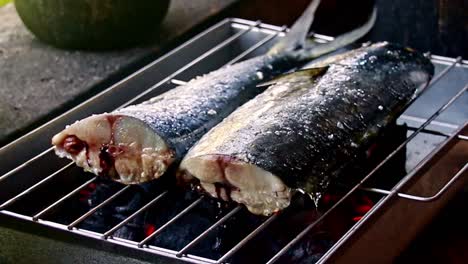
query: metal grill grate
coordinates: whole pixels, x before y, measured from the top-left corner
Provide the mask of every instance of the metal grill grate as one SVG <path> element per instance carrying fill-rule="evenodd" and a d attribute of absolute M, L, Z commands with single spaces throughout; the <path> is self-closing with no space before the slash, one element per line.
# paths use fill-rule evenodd
<path fill-rule="evenodd" d="M 252 239 L 278 218 L 279 214 L 273 215 L 267 218 L 239 242 L 218 259 L 209 259 L 205 257 L 188 254 L 189 250 L 204 240 L 211 232 L 241 211 L 243 206 L 236 206 L 181 249 L 177 251 L 154 246 L 147 243 L 189 212 L 206 198 L 201 196 L 141 241 L 134 241 L 113 237 L 114 233 L 140 214 L 159 203 L 164 198 L 168 196 L 170 191 L 165 191 L 154 196 L 152 200 L 106 232 L 100 233 L 78 228 L 80 223 L 127 191 L 131 187 L 125 186 L 81 216 L 67 225 L 46 220 L 45 216 L 88 185 L 96 181 L 98 177 L 93 177 L 32 216 L 18 213 L 8 209 L 13 205 L 58 176 L 74 168 L 73 163 L 65 163 L 54 156 L 48 145 L 50 137 L 66 124 L 94 113 L 109 111 L 139 102 L 181 84 L 198 74 L 260 54 L 279 37 L 283 36 L 287 28 L 274 26 L 238 19 L 226 19 L 215 25 L 188 42 L 129 77 L 16 141 L 0 149 L 0 156 L 5 157 L 1 162 L 0 187 L 23 181 L 25 177 L 34 174 L 34 183 L 14 187 L 11 193 L 0 193 L 0 213 L 13 218 L 36 222 L 41 225 L 64 230 L 103 241 L 172 258 L 195 263 L 225 263 Z M 385 164 L 398 153 L 420 133 L 431 133 L 448 138 L 442 142 L 441 147 L 455 134 L 459 140 L 467 140 L 466 136 L 456 134 L 459 127 L 463 127 L 464 119 L 459 125 L 436 120 L 445 110 L 457 102 L 460 97 L 466 98 L 467 85 L 465 79 L 461 79 L 461 87 L 455 87 L 458 91 L 429 116 L 424 118 L 412 116 L 408 112 L 401 116 L 400 120 L 412 124 L 413 133 L 325 213 L 305 228 L 270 259 L 267 263 L 274 263 L 294 245 L 354 193 L 361 190 L 376 192 L 386 196 L 398 195 L 399 197 L 421 201 L 431 201 L 441 196 L 445 189 L 467 170 L 466 164 L 440 192 L 431 197 L 421 197 L 400 193 L 400 189 L 439 148 L 434 148 L 390 191 L 374 188 L 367 188 L 362 185 L 370 178 Z M 468 62 L 458 58 L 454 59 L 431 55 L 432 60 L 440 70 L 430 83 L 431 89 L 439 88 L 437 84 L 456 70 L 462 70 L 466 77 L 468 73 Z M 333 38 L 315 34 L 318 43 L 329 41 Z M 365 216 L 345 235 L 349 235 L 366 220 Z M 326 259 L 341 242 L 340 239 L 321 260 Z M 20 150 L 21 146 L 29 146 L 28 151 Z M 129 90 L 129 86 L 141 88 Z M 433 129 L 438 125 L 444 129 Z M 378 210 L 377 205 L 371 211 Z M 198 52 L 191 54 L 194 49 Z"/>

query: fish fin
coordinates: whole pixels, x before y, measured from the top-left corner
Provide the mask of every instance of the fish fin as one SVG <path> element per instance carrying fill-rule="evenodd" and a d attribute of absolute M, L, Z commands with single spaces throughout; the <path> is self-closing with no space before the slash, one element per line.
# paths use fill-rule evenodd
<path fill-rule="evenodd" d="M 295 22 L 292 26 L 286 36 L 273 46 L 268 53 L 270 54 L 274 54 L 286 51 L 291 51 L 296 50 L 302 48 L 306 45 L 306 41 L 309 29 L 314 19 L 316 11 L 321 1 L 322 0 L 312 0 L 311 2 L 299 18 Z"/>
<path fill-rule="evenodd" d="M 293 80 L 305 78 L 312 79 L 316 79 L 321 76 L 325 74 L 328 69 L 328 66 L 324 66 L 322 67 L 308 68 L 289 73 L 284 74 L 266 82 L 261 83 L 256 86 L 259 87 L 265 87 L 273 85 L 282 82 L 289 82 Z"/>
<path fill-rule="evenodd" d="M 306 46 L 303 49 L 296 51 L 300 59 L 306 61 L 316 58 L 320 56 L 336 50 L 348 45 L 363 37 L 371 30 L 375 23 L 377 15 L 377 9 L 378 8 L 374 7 L 370 16 L 368 20 L 361 26 L 355 29 L 343 34 L 336 37 L 331 41 L 327 43 L 319 44 L 311 42 L 304 42 Z"/>

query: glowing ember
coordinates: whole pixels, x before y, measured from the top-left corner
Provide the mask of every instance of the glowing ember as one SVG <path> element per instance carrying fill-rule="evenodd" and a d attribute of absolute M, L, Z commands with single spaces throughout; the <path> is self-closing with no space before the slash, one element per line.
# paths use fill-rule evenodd
<path fill-rule="evenodd" d="M 154 225 L 150 224 L 146 224 L 145 227 L 145 235 L 146 237 L 149 236 L 156 231 L 156 227 Z"/>

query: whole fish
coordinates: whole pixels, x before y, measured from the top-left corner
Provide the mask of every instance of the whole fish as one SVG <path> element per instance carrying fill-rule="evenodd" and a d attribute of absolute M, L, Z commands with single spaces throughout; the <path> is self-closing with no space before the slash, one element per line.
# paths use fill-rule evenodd
<path fill-rule="evenodd" d="M 140 104 L 131 106 L 109 113 L 91 116 L 66 127 L 63 131 L 54 136 L 52 140 L 57 155 L 71 159 L 86 170 L 96 174 L 109 177 L 125 184 L 132 184 L 144 182 L 160 177 L 171 164 L 180 160 L 188 150 L 202 135 L 241 105 L 263 91 L 257 84 L 299 66 L 309 60 L 353 42 L 370 30 L 375 20 L 375 10 L 367 23 L 355 30 L 345 34 L 326 44 L 311 44 L 305 41 L 307 33 L 317 7 L 320 1 L 314 0 L 295 24 L 285 38 L 272 48 L 268 54 L 231 65 L 194 79 L 185 84 Z"/>
<path fill-rule="evenodd" d="M 191 148 L 181 163 L 177 177 L 179 182 L 199 182 L 201 187 L 212 196 L 245 204 L 252 213 L 268 215 L 289 206 L 293 192 L 300 190 L 318 199 L 331 181 L 365 149 L 382 128 L 395 120 L 413 98 L 427 85 L 433 74 L 434 69 L 429 59 L 410 49 L 387 43 L 378 43 L 326 59 L 313 65 L 311 69 L 299 71 L 271 81 L 272 85 L 266 91 L 242 106 L 203 136 L 201 140 Z"/>

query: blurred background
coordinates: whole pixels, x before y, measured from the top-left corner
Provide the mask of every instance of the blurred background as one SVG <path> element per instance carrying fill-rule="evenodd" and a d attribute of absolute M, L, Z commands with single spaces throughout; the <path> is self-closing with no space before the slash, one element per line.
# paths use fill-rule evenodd
<path fill-rule="evenodd" d="M 323 0 L 317 12 L 316 19 L 312 27 L 318 33 L 334 36 L 354 28 L 365 21 L 375 3 L 378 8 L 378 17 L 374 28 L 367 38 L 371 41 L 389 41 L 401 43 L 423 51 L 430 51 L 435 54 L 454 57 L 461 56 L 467 59 L 468 55 L 467 45 L 468 41 L 468 1 L 464 0 L 375 0 L 361 0 L 357 1 L 341 0 Z M 253 20 L 260 19 L 265 22 L 277 25 L 291 25 L 300 12 L 311 1 L 305 0 L 292 0 L 288 1 L 274 0 L 267 1 L 263 0 L 251 0 L 239 5 L 231 14 Z"/>

